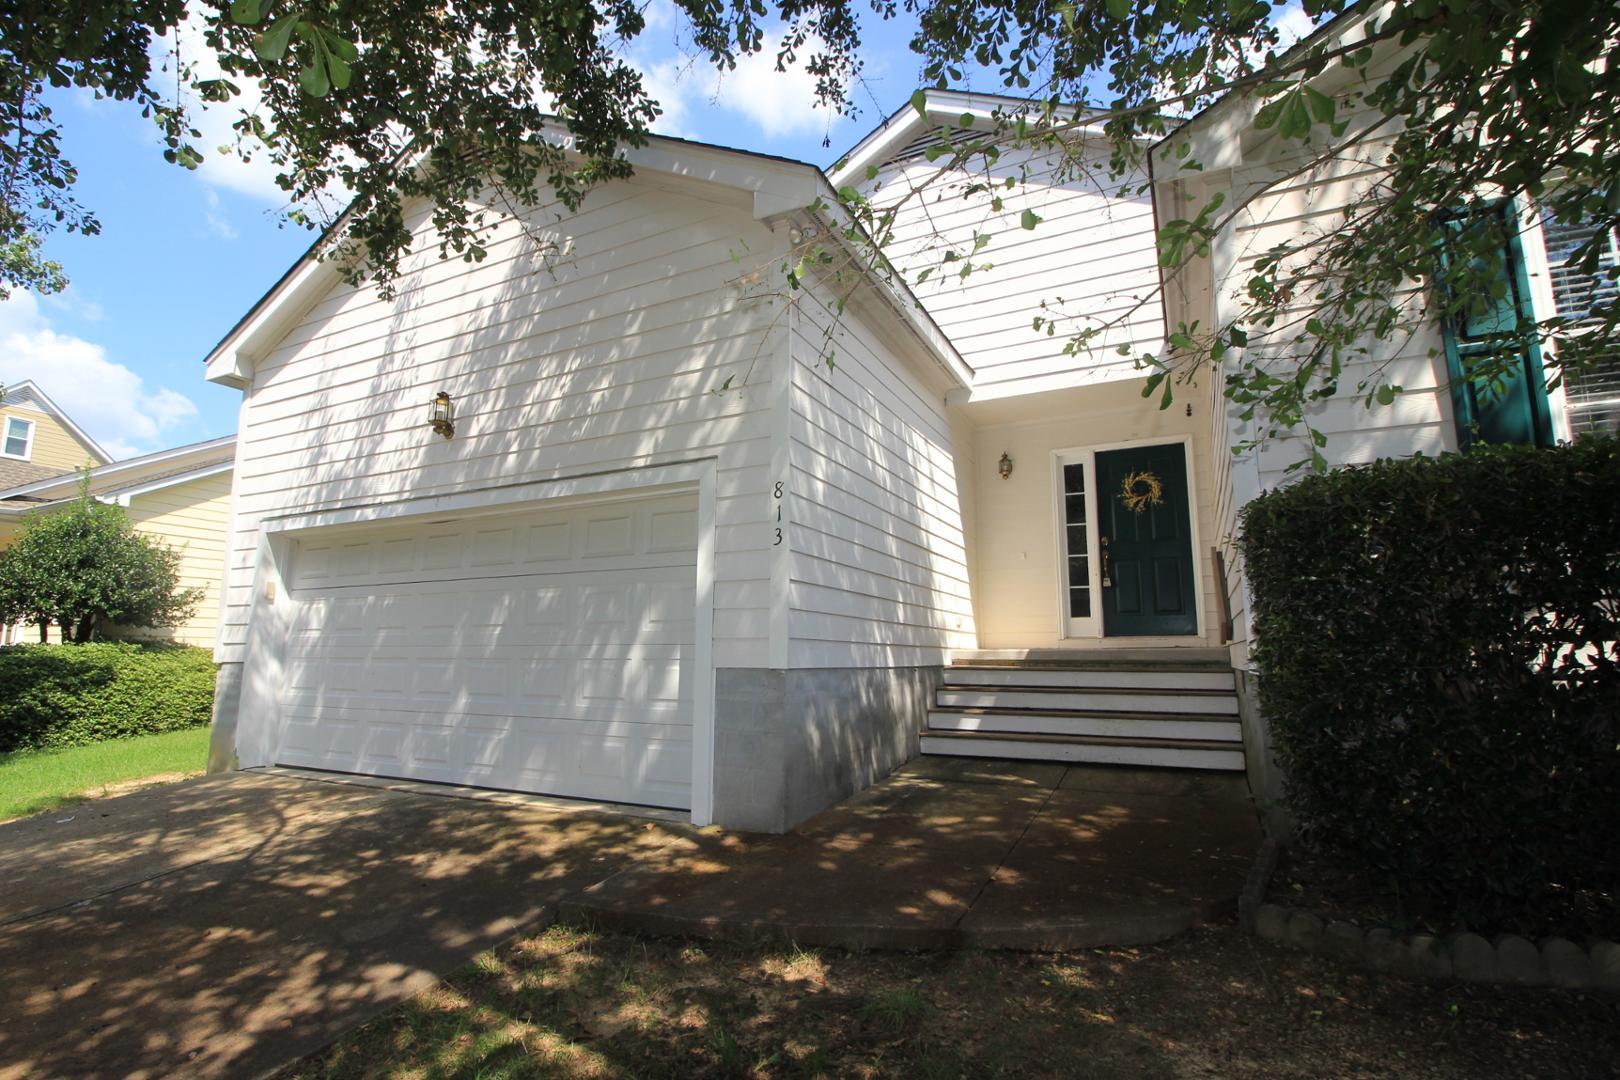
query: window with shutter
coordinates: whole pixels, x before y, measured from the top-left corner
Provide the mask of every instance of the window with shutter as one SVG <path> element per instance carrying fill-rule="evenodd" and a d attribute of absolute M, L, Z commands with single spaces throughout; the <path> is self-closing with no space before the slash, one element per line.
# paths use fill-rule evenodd
<path fill-rule="evenodd" d="M 1470 295 L 1459 297 L 1443 321 L 1444 342 L 1459 443 L 1463 449 L 1480 442 L 1551 445 L 1554 439 L 1541 349 L 1532 337 L 1512 344 L 1515 359 L 1504 369 L 1494 360 L 1525 322 L 1535 323 L 1522 247 L 1506 201 L 1494 210 L 1505 241 L 1490 256 L 1475 255 L 1474 278 L 1479 283 Z M 1450 224 L 1459 231 L 1465 227 L 1460 218 Z"/>

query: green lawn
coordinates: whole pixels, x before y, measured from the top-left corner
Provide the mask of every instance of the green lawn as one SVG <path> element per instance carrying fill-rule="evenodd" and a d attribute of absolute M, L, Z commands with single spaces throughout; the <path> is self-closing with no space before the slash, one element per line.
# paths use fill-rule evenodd
<path fill-rule="evenodd" d="M 180 731 L 115 740 L 62 750 L 22 751 L 0 755 L 0 822 L 43 811 L 102 793 L 107 787 L 152 777 L 199 773 L 205 768 L 209 741 L 209 727 L 203 726 Z"/>

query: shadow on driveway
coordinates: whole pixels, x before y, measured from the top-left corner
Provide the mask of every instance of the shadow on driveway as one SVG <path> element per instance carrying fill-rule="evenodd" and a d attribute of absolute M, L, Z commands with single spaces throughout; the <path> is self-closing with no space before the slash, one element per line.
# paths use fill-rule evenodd
<path fill-rule="evenodd" d="M 404 999 L 521 928 L 538 923 L 559 898 L 671 845 L 687 844 L 682 829 L 627 816 L 507 805 L 251 772 L 195 780 L 0 826 L 0 1077 L 212 1075 L 253 1075 L 309 1051 L 386 1005 Z"/>
<path fill-rule="evenodd" d="M 0 827 L 0 1078 L 257 1074 L 301 1056 L 521 930 L 537 927 L 554 915 L 622 929 L 860 947 L 946 949 L 968 946 L 1057 949 L 1159 941 L 1233 906 L 1260 834 L 1241 778 L 957 759 L 923 759 L 785 836 L 750 836 L 583 808 L 446 797 L 409 786 L 377 787 L 285 774 L 241 773 L 190 781 Z"/>

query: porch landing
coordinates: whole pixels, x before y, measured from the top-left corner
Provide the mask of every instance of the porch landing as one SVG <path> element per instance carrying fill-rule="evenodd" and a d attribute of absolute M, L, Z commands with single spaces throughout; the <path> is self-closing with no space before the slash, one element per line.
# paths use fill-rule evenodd
<path fill-rule="evenodd" d="M 666 849 L 668 857 L 644 861 L 564 901 L 560 915 L 611 928 L 737 939 L 777 938 L 807 945 L 911 949 L 994 947 L 1045 951 L 1154 942 L 1232 910 L 1261 835 L 1242 775 L 922 757 L 857 797 L 812 819 L 785 837 L 701 831 L 695 848 Z"/>

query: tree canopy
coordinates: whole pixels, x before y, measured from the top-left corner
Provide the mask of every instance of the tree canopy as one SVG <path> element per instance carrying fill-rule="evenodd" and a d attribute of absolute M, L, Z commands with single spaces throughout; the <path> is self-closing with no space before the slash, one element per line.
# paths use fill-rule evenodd
<path fill-rule="evenodd" d="M 1306 422 L 1311 405 L 1336 392 L 1348 355 L 1406 328 L 1398 296 L 1416 284 L 1435 289 L 1452 310 L 1479 303 L 1505 232 L 1519 227 L 1493 210 L 1503 197 L 1528 197 L 1562 221 L 1590 223 L 1593 237 L 1574 258 L 1593 272 L 1620 217 L 1619 6 L 1579 0 L 1391 0 L 1368 26 L 1368 42 L 1399 50 L 1394 64 L 1372 47 L 1282 46 L 1293 6 L 1256 0 L 1009 0 L 676 0 L 695 52 L 723 69 L 780 34 L 778 64 L 799 63 L 814 74 L 824 102 L 850 113 L 862 76 L 862 30 L 874 20 L 909 18 L 926 83 L 943 88 L 990 70 L 1004 92 L 1034 99 L 1035 110 L 954 142 L 944 165 L 968 177 L 1011 143 L 1062 145 L 1081 108 L 1106 127 L 1114 179 L 1126 183 L 1140 165 L 1145 140 L 1171 135 L 1180 119 L 1237 88 L 1263 101 L 1253 123 L 1322 156 L 1345 151 L 1344 118 L 1355 111 L 1380 116 L 1392 140 L 1375 183 L 1348 208 L 1345 228 L 1301 252 L 1279 252 L 1256 262 L 1243 313 L 1225 325 L 1171 327 L 1171 352 L 1138 357 L 1165 391 L 1199 362 L 1237 355 L 1256 332 L 1289 343 L 1284 367 L 1241 359 L 1227 377 L 1227 394 L 1283 428 Z M 170 161 L 193 169 L 208 152 L 191 120 L 197 101 L 241 109 L 235 153 L 270 155 L 294 220 L 316 228 L 340 220 L 327 194 L 344 189 L 353 199 L 328 241 L 352 279 L 368 276 L 386 293 L 409 242 L 403 207 L 419 198 L 430 201 L 444 256 L 479 260 L 484 227 L 500 216 L 554 198 L 571 209 L 593 185 L 629 172 L 621 150 L 642 140 L 659 109 L 624 50 L 646 27 L 639 0 L 500 0 L 461 6 L 422 0 L 380 6 L 334 0 L 199 0 L 188 7 L 180 0 L 76 0 L 50 5 L 0 1 L 0 288 L 60 289 L 65 270 L 44 257 L 39 240 L 54 229 L 97 231 L 95 213 L 74 198 L 75 168 L 62 154 L 62 123 L 45 100 L 48 87 L 79 87 L 136 104 L 160 126 Z M 1560 338 L 1559 362 L 1578 366 L 1616 351 L 1613 295 L 1584 312 L 1578 335 L 1565 319 L 1503 327 L 1492 355 L 1500 365 L 1529 339 Z M 1212 202 L 1184 219 L 1162 222 L 1161 261 L 1169 272 L 1201 256 L 1239 207 Z M 870 266 L 883 269 L 884 209 L 846 192 L 852 236 L 871 246 Z M 1318 23 L 1345 12 L 1351 0 L 1303 0 L 1303 12 Z M 1400 388 L 1377 379 L 1357 385 L 1370 403 L 1391 401 Z M 210 52 L 224 76 L 204 79 L 186 41 Z M 1095 326 L 1058 319 L 1073 348 L 1085 348 Z M 1338 67 L 1354 76 L 1326 93 L 1320 77 Z M 939 262 L 973 256 L 940 248 Z"/>

